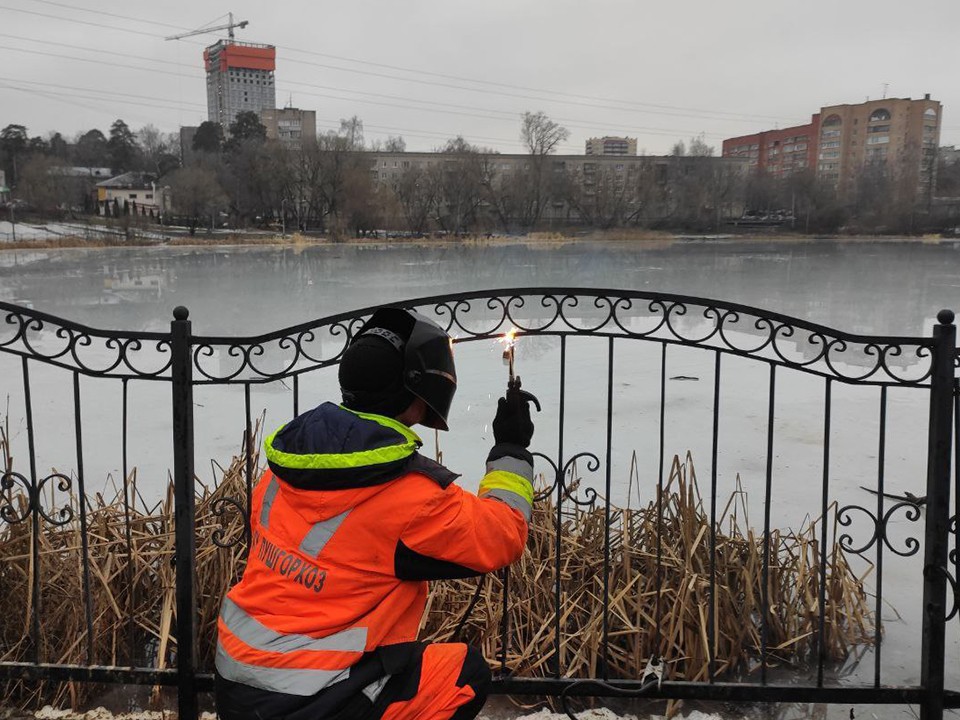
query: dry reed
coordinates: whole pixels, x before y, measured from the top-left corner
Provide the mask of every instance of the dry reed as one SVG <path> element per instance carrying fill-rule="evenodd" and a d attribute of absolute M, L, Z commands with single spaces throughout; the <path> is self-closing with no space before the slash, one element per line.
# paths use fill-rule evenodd
<path fill-rule="evenodd" d="M 174 535 L 172 488 L 155 507 L 148 507 L 137 493 L 135 471 L 113 499 L 96 496 L 87 499 L 88 553 L 93 632 L 91 649 L 86 627 L 79 506 L 72 496 L 73 517 L 61 527 L 40 523 L 38 568 L 32 562 L 33 523 L 0 521 L 0 660 L 87 664 L 89 649 L 96 665 L 176 666 Z M 638 510 L 611 508 L 609 577 L 609 646 L 606 657 L 611 677 L 639 677 L 652 654 L 666 659 L 665 677 L 704 681 L 709 673 L 710 534 L 689 456 L 684 463 L 675 457 L 663 500 L 661 573 L 657 576 L 657 503 Z M 605 527 L 603 507 L 581 508 L 566 503 L 561 527 L 562 635 L 559 651 L 559 670 L 567 676 L 597 676 L 603 663 L 602 622 Z M 727 677 L 756 667 L 760 644 L 763 540 L 742 523 L 737 497 L 729 502 L 716 533 L 715 673 Z M 505 663 L 510 672 L 529 677 L 550 676 L 554 667 L 554 550 L 556 539 L 556 508 L 549 498 L 536 506 L 526 553 L 510 570 L 508 609 L 510 634 Z M 242 574 L 245 528 L 230 498 L 246 499 L 246 460 L 242 453 L 225 468 L 214 467 L 219 480 L 212 489 L 198 481 L 196 524 L 200 668 L 212 670 L 216 617 L 224 590 Z M 797 662 L 807 658 L 816 647 L 820 556 L 815 522 L 800 533 L 772 532 L 770 547 L 768 646 L 772 661 Z M 843 659 L 853 647 L 871 642 L 872 620 L 862 585 L 837 547 L 831 547 L 826 572 L 825 652 L 829 660 Z M 500 626 L 503 617 L 501 575 L 491 574 L 464 629 L 464 638 L 481 646 L 492 666 L 500 665 Z M 476 588 L 478 580 L 433 583 L 422 635 L 433 640 L 450 639 Z M 82 684 L 10 681 L 1 689 L 8 701 L 27 708 L 50 702 L 77 707 L 101 689 Z M 34 573 L 39 573 L 40 633 L 35 642 L 31 637 Z M 27 499 L 9 488 L 0 493 L 0 505 L 11 502 L 24 515 Z"/>

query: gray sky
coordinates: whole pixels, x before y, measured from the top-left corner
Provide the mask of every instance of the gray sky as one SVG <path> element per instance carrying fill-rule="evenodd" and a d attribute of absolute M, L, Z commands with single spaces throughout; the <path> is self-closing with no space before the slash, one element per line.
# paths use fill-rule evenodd
<path fill-rule="evenodd" d="M 945 106 L 942 144 L 960 144 L 960 84 L 956 78 L 955 33 L 960 24 L 958 0 L 813 0 L 786 2 L 779 0 L 579 0 L 351 0 L 337 3 L 314 0 L 261 0 L 133 2 L 113 4 L 83 0 L 0 0 L 0 125 L 25 124 L 32 136 L 58 130 L 69 137 L 96 126 L 105 132 L 118 116 L 136 130 L 150 122 L 166 132 L 207 119 L 202 49 L 224 33 L 165 43 L 163 36 L 203 26 L 229 11 L 250 24 L 237 39 L 277 45 L 277 104 L 316 110 L 321 132 L 356 113 L 364 120 L 367 140 L 403 134 L 409 150 L 430 150 L 456 135 L 503 152 L 519 152 L 518 129 L 521 112 L 542 110 L 568 128 L 572 135 L 560 152 L 582 153 L 585 138 L 607 134 L 637 136 L 641 152 L 666 153 L 675 141 L 703 133 L 718 152 L 722 138 L 806 122 L 821 106 L 880 98 L 888 82 L 888 96 L 919 98 L 928 92 Z"/>

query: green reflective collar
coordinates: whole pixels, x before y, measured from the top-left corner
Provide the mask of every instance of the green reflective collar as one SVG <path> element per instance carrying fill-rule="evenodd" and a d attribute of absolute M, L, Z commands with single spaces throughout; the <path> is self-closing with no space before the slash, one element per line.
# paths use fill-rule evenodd
<path fill-rule="evenodd" d="M 277 450 L 273 444 L 276 436 L 285 426 L 279 428 L 266 438 L 264 444 L 267 460 L 282 467 L 298 470 L 314 470 L 359 468 L 396 462 L 412 455 L 422 444 L 420 437 L 410 428 L 394 419 L 376 414 L 355 411 L 340 405 L 341 409 L 395 431 L 403 437 L 405 442 L 379 448 L 348 453 L 296 454 Z"/>

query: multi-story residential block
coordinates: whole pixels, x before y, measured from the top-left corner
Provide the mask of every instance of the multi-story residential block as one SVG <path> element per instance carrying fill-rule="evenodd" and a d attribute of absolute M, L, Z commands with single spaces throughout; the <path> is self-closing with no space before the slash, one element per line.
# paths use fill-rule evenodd
<path fill-rule="evenodd" d="M 860 179 L 881 175 L 901 187 L 923 194 L 931 191 L 935 183 L 936 161 L 940 135 L 942 106 L 927 95 L 921 100 L 886 98 L 862 103 L 822 107 L 809 124 L 780 130 L 772 130 L 725 140 L 723 144 L 723 157 L 747 158 L 752 169 L 782 178 L 801 169 L 813 168 L 819 179 L 832 186 L 842 195 L 853 194 Z"/>
<path fill-rule="evenodd" d="M 266 128 L 268 138 L 278 140 L 294 148 L 301 148 L 305 141 L 312 141 L 316 139 L 316 111 L 287 107 L 282 109 L 266 109 L 261 111 L 260 116 L 261 121 Z"/>
<path fill-rule="evenodd" d="M 725 157 L 747 158 L 752 169 L 780 177 L 808 168 L 815 168 L 817 155 L 817 142 L 820 115 L 813 115 L 810 124 L 766 131 L 724 140 L 721 153 Z"/>
<path fill-rule="evenodd" d="M 818 177 L 836 187 L 841 194 L 853 193 L 858 180 L 869 172 L 881 173 L 904 188 L 915 188 L 919 194 L 932 188 L 935 180 L 936 158 L 940 135 L 942 106 L 927 95 L 923 100 L 889 98 L 856 104 L 824 107 L 821 111 L 822 120 L 818 146 Z"/>
<path fill-rule="evenodd" d="M 739 217 L 743 210 L 740 186 L 748 171 L 747 159 L 738 158 L 702 157 L 551 155 L 544 159 L 540 172 L 547 200 L 540 220 L 542 224 L 602 223 L 598 216 L 641 219 L 650 222 L 677 217 L 677 211 L 708 212 L 712 222 L 729 217 Z M 374 187 L 400 189 L 407 182 L 429 187 L 429 177 L 446 171 L 480 178 L 486 194 L 480 208 L 489 210 L 494 201 L 490 194 L 508 194 L 537 170 L 531 155 L 483 153 L 460 156 L 448 153 L 366 152 Z"/>
<path fill-rule="evenodd" d="M 589 156 L 603 155 L 624 156 L 636 156 L 637 152 L 637 142 L 636 138 L 607 136 L 600 138 L 591 138 L 585 141 L 585 154 Z"/>
<path fill-rule="evenodd" d="M 259 117 L 262 111 L 276 108 L 275 68 L 276 52 L 275 46 L 240 42 L 232 40 L 221 40 L 203 50 L 207 77 L 208 120 L 219 123 L 227 131 L 240 112 L 251 111 Z"/>

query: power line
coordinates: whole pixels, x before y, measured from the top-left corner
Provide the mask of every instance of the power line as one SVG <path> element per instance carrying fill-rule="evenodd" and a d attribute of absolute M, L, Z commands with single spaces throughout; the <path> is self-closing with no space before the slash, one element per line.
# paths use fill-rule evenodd
<path fill-rule="evenodd" d="M 94 27 L 110 29 L 139 35 L 154 38 L 160 38 L 162 36 L 147 32 L 107 25 L 100 23 L 95 23 L 86 21 L 27 10 L 0 5 L 0 9 L 41 17 L 49 19 L 61 20 Z"/>
<path fill-rule="evenodd" d="M 199 68 L 194 64 L 183 63 L 155 58 L 148 58 L 138 55 L 94 48 L 66 43 L 8 34 L 0 33 L 0 37 L 8 38 L 21 41 L 66 48 L 102 54 L 129 59 L 137 59 L 155 63 L 188 69 L 195 72 Z M 193 77 L 198 79 L 204 77 L 198 74 Z M 34 52 L 23 48 L 22 52 Z M 0 49 L 15 49 L 8 46 Z M 146 67 L 141 69 L 148 70 Z"/>
<path fill-rule="evenodd" d="M 740 113 L 679 107 L 609 98 L 601 98 L 472 79 L 421 70 L 416 70 L 399 66 L 331 55 L 285 46 L 277 46 L 285 50 L 323 57 L 332 57 L 355 63 L 387 68 L 395 71 L 443 77 L 480 84 L 517 89 L 547 95 L 568 97 L 603 102 L 611 102 L 635 107 L 624 107 L 558 100 L 553 97 L 538 97 L 461 86 L 393 75 L 288 58 L 284 61 L 332 70 L 450 89 L 513 97 L 521 99 L 565 105 L 572 105 L 646 114 L 744 122 L 755 122 L 759 120 L 784 120 L 768 116 L 751 116 Z M 60 16 L 54 16 L 28 11 L 18 11 L 66 21 L 157 37 L 148 33 L 102 24 L 93 23 Z M 146 24 L 181 28 L 165 23 L 111 13 L 110 16 Z M 40 0 L 48 4 L 85 12 L 97 12 L 49 0 Z"/>
<path fill-rule="evenodd" d="M 26 84 L 39 86 L 56 88 L 68 91 L 73 91 L 78 90 L 84 92 L 97 93 L 106 96 L 105 100 L 117 96 L 154 101 L 162 103 L 171 103 L 175 101 L 162 98 L 159 98 L 154 95 L 149 96 L 118 92 L 101 90 L 94 88 L 82 88 L 71 85 L 67 85 L 34 81 L 29 81 L 19 80 L 15 78 L 4 77 L 0 76 L 0 81 L 12 82 L 17 83 L 22 85 Z M 206 104 L 186 102 L 182 104 L 206 109 Z M 169 108 L 169 104 L 157 105 L 162 108 Z"/>
<path fill-rule="evenodd" d="M 115 68 L 162 74 L 177 77 L 181 77 L 181 73 L 145 67 L 118 65 L 114 62 L 79 57 L 28 49 L 5 46 L 0 48 L 0 52 L 17 52 L 69 60 L 109 66 Z"/>
<path fill-rule="evenodd" d="M 435 108 L 430 108 L 432 112 L 497 121 L 513 120 L 519 114 L 508 111 L 480 108 L 433 101 L 423 101 L 416 99 L 378 93 L 373 93 L 291 81 L 289 84 L 339 92 L 362 94 L 394 100 L 398 100 L 439 106 Z M 601 123 L 581 119 L 560 117 L 556 119 L 567 124 L 573 128 L 595 132 L 603 128 L 615 131 L 676 137 L 698 132 L 678 129 L 638 127 L 629 127 L 622 123 L 613 124 Z M 298 89 L 297 92 L 305 95 L 350 102 L 357 102 L 415 111 L 422 111 L 428 109 L 401 103 L 345 97 L 328 93 L 314 93 Z M 19 52 L 108 66 L 117 67 L 116 63 L 94 59 L 8 46 L 0 49 L 0 51 Z M 140 66 L 121 66 L 129 69 L 178 77 L 182 77 L 181 73 Z M 104 51 L 115 56 L 140 58 L 134 55 Z M 716 133 L 704 133 L 709 137 L 718 139 L 726 136 Z M 443 107 L 462 108 L 468 112 Z"/>

